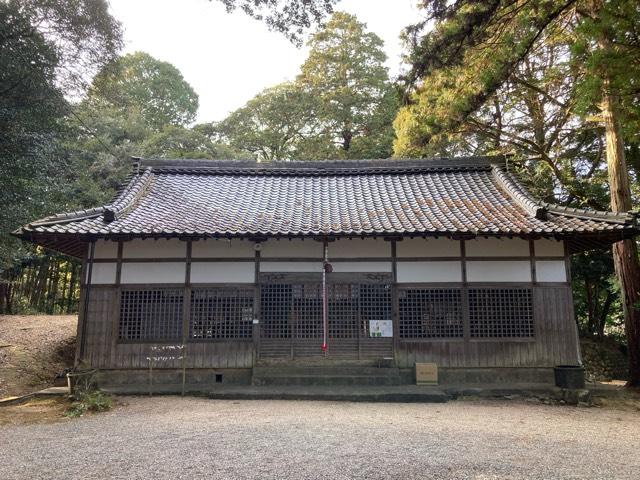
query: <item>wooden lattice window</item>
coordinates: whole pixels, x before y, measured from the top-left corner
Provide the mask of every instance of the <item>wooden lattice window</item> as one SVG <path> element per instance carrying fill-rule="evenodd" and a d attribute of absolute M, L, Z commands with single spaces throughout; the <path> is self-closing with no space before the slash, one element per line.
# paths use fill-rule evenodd
<path fill-rule="evenodd" d="M 470 288 L 469 293 L 469 309 L 470 331 L 471 337 L 484 338 L 534 337 L 534 327 L 532 293 L 531 288 Z"/>
<path fill-rule="evenodd" d="M 264 338 L 308 338 L 318 338 L 322 336 L 322 289 L 319 283 L 305 283 L 303 284 L 267 284 L 261 286 L 261 333 Z"/>
<path fill-rule="evenodd" d="M 301 283 L 299 284 L 267 284 L 261 286 L 261 333 L 263 338 L 321 338 L 323 334 L 322 316 L 323 308 L 322 285 L 318 283 Z M 329 338 L 353 338 L 369 336 L 369 320 L 391 320 L 391 285 L 363 284 L 328 284 L 327 289 Z"/>
<path fill-rule="evenodd" d="M 191 295 L 191 301 L 189 331 L 190 339 L 243 339 L 252 338 L 253 307 L 254 295 L 252 288 L 210 287 L 204 288 L 193 288 Z"/>
<path fill-rule="evenodd" d="M 330 338 L 345 338 L 370 337 L 370 320 L 392 320 L 391 286 L 387 284 L 331 284 L 327 286 L 329 335 Z"/>
<path fill-rule="evenodd" d="M 464 332 L 463 325 L 462 293 L 460 289 L 438 288 L 417 288 L 413 289 L 403 289 L 399 291 L 399 337 L 404 338 L 450 338 L 463 337 Z"/>
<path fill-rule="evenodd" d="M 164 341 L 177 340 L 181 338 L 183 311 L 184 293 L 183 289 L 169 288 L 154 288 L 152 289 L 125 289 L 121 291 L 119 327 L 119 339 L 125 341 Z"/>
<path fill-rule="evenodd" d="M 322 288 L 321 284 L 297 284 L 291 285 L 291 291 L 292 295 L 291 304 L 291 310 L 293 334 L 294 338 L 318 338 L 322 337 L 323 330 L 322 323 Z"/>
<path fill-rule="evenodd" d="M 261 286 L 261 337 L 266 338 L 290 338 L 291 329 L 290 322 L 292 295 L 292 285 L 284 284 L 269 284 Z"/>
<path fill-rule="evenodd" d="M 343 284 L 338 285 L 328 285 L 327 290 L 329 323 L 328 321 L 328 333 L 330 338 L 357 338 L 358 333 L 359 301 L 359 289 L 357 285 Z"/>

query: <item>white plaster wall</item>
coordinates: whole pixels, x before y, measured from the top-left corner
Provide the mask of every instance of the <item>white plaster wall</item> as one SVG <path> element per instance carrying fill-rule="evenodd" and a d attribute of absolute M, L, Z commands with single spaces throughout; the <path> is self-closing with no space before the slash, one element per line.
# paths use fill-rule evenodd
<path fill-rule="evenodd" d="M 381 238 L 366 238 L 364 239 L 340 239 L 333 242 L 329 242 L 328 246 L 329 254 L 329 259 L 334 258 L 354 258 L 381 257 L 391 258 L 391 242 L 385 240 Z"/>
<path fill-rule="evenodd" d="M 156 263 L 137 263 L 123 263 L 121 273 L 121 283 L 126 284 L 143 284 L 148 283 L 152 284 L 173 283 L 183 284 L 185 281 L 185 276 L 186 268 L 185 263 L 172 262 Z"/>
<path fill-rule="evenodd" d="M 405 257 L 457 257 L 461 256 L 460 241 L 447 238 L 407 238 L 400 241 L 396 242 L 396 253 L 398 258 Z"/>
<path fill-rule="evenodd" d="M 93 263 L 91 275 L 91 284 L 114 284 L 116 280 L 117 263 Z M 88 267 L 86 272 L 87 278 L 87 282 L 89 281 L 88 278 L 89 274 Z"/>
<path fill-rule="evenodd" d="M 191 267 L 191 283 L 253 283 L 255 278 L 255 262 L 192 262 Z"/>
<path fill-rule="evenodd" d="M 397 278 L 399 283 L 437 282 L 462 282 L 462 277 L 461 262 L 457 261 L 441 261 L 419 262 L 403 262 L 399 261 L 396 266 L 397 270 Z"/>
<path fill-rule="evenodd" d="M 369 272 L 392 272 L 392 262 L 330 262 L 334 272 L 357 272 L 355 273 L 362 272 L 362 273 Z"/>
<path fill-rule="evenodd" d="M 233 239 L 229 240 L 223 239 L 207 239 L 192 242 L 192 258 L 201 258 L 205 257 L 214 258 L 255 258 L 254 243 L 246 240 Z"/>
<path fill-rule="evenodd" d="M 176 239 L 135 239 L 123 243 L 123 258 L 186 258 L 186 242 Z"/>
<path fill-rule="evenodd" d="M 565 263 L 559 259 L 558 261 L 536 261 L 536 280 L 539 282 L 567 282 Z"/>
<path fill-rule="evenodd" d="M 479 238 L 465 241 L 466 257 L 512 257 L 519 256 L 530 257 L 529 242 L 530 241 L 518 238 Z"/>
<path fill-rule="evenodd" d="M 466 261 L 467 282 L 527 282 L 531 281 L 531 266 L 529 261 Z"/>
<path fill-rule="evenodd" d="M 270 239 L 261 244 L 261 258 L 323 258 L 323 243 L 310 239 L 301 240 L 303 239 L 283 239 L 279 240 L 275 239 Z"/>
<path fill-rule="evenodd" d="M 564 257 L 564 242 L 551 239 L 540 239 L 534 241 L 534 250 L 535 256 L 558 257 Z"/>
<path fill-rule="evenodd" d="M 117 259 L 117 254 L 118 242 L 114 241 L 101 240 L 97 240 L 95 244 L 94 254 L 94 258 L 103 259 Z"/>
<path fill-rule="evenodd" d="M 260 262 L 260 271 L 269 273 L 282 272 L 322 272 L 322 262 Z"/>

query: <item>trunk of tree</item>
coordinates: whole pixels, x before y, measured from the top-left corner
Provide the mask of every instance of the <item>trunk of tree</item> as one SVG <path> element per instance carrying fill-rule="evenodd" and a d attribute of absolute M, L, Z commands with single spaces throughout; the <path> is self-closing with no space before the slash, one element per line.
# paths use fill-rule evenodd
<path fill-rule="evenodd" d="M 613 244 L 613 257 L 616 274 L 620 284 L 624 312 L 626 336 L 628 344 L 630 377 L 628 386 L 640 386 L 640 310 L 638 306 L 640 301 L 640 264 L 638 256 L 637 246 L 634 239 L 629 239 Z M 609 88 L 609 83 L 605 81 L 603 87 L 601 109 L 605 129 L 606 147 L 606 152 L 612 211 L 617 212 L 625 212 L 632 209 L 630 186 L 624 151 L 624 146 L 620 128 L 618 112 L 618 104 L 619 100 L 617 94 Z"/>
<path fill-rule="evenodd" d="M 589 282 L 585 278 L 584 286 L 586 299 L 587 309 L 587 316 L 588 320 L 587 325 L 587 331 L 583 333 L 588 336 L 592 335 L 594 330 L 595 316 L 595 302 L 592 295 L 592 288 Z"/>
<path fill-rule="evenodd" d="M 342 145 L 342 149 L 346 152 L 348 152 L 350 148 L 351 142 L 353 137 L 353 133 L 350 129 L 346 128 L 342 131 L 342 138 L 343 140 Z"/>
<path fill-rule="evenodd" d="M 78 274 L 78 270 L 79 266 L 73 265 L 72 267 L 70 280 L 69 281 L 69 290 L 66 307 L 66 312 L 68 313 L 72 312 L 74 304 L 74 297 L 76 290 L 76 283 Z"/>
<path fill-rule="evenodd" d="M 597 331 L 598 336 L 601 340 L 604 339 L 605 333 L 606 322 L 609 311 L 614 298 L 613 294 L 606 292 L 606 298 L 601 311 L 599 315 L 598 324 L 598 333 Z"/>
<path fill-rule="evenodd" d="M 70 263 L 66 263 L 61 277 L 62 279 L 62 284 L 61 297 L 59 301 L 59 312 L 62 314 L 66 313 L 65 310 L 67 289 L 69 281 L 69 269 L 71 265 Z"/>

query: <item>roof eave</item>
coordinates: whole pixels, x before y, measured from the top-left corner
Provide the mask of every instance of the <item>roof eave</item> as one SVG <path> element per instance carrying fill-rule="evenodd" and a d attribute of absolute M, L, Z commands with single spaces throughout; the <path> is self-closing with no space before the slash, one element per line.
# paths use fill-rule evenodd
<path fill-rule="evenodd" d="M 270 239 L 294 239 L 298 238 L 316 240 L 347 238 L 383 238 L 389 240 L 401 240 L 405 238 L 451 238 L 457 240 L 468 240 L 476 238 L 515 238 L 534 239 L 550 238 L 566 241 L 570 253 L 578 253 L 589 249 L 605 248 L 613 243 L 639 235 L 640 231 L 635 226 L 630 228 L 599 232 L 573 232 L 555 233 L 535 232 L 432 232 L 363 232 L 318 234 L 314 233 L 265 234 L 261 233 L 184 233 L 172 232 L 136 234 L 110 233 L 106 234 L 84 233 L 54 233 L 17 230 L 11 234 L 15 237 L 76 258 L 82 258 L 86 251 L 86 246 L 89 242 L 101 239 L 117 241 L 126 241 L 134 239 L 163 239 L 176 238 L 184 240 L 219 239 L 245 239 L 260 242 Z"/>

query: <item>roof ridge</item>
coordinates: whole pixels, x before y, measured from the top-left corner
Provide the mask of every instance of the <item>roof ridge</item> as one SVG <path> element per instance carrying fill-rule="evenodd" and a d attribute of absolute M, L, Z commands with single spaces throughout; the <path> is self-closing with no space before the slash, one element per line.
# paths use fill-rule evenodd
<path fill-rule="evenodd" d="M 101 206 L 88 209 L 84 209 L 52 215 L 29 223 L 28 226 L 43 226 L 59 224 L 96 217 L 102 214 L 105 208 Z"/>
<path fill-rule="evenodd" d="M 98 217 L 102 215 L 105 221 L 109 222 L 119 218 L 122 214 L 127 212 L 133 207 L 135 202 L 147 189 L 150 184 L 152 176 L 152 169 L 147 167 L 142 174 L 138 174 L 134 173 L 128 176 L 127 180 L 115 195 L 111 202 L 106 205 L 92 208 L 73 211 L 48 216 L 28 224 L 31 227 L 47 226 L 94 218 Z M 20 232 L 22 228 L 15 231 Z"/>
<path fill-rule="evenodd" d="M 104 207 L 103 217 L 105 222 L 111 222 L 121 217 L 130 211 L 136 203 L 148 189 L 152 182 L 152 168 L 147 166 L 141 174 L 133 176 L 127 185 L 123 189 L 118 197 L 110 204 Z"/>
<path fill-rule="evenodd" d="M 342 175 L 435 171 L 444 171 L 488 169 L 492 164 L 502 162 L 504 157 L 471 156 L 467 157 L 438 157 L 427 159 L 402 159 L 336 160 L 293 161 L 263 162 L 240 160 L 166 159 L 135 159 L 141 166 L 153 168 L 154 173 L 215 174 L 288 175 Z"/>
<path fill-rule="evenodd" d="M 590 220 L 604 220 L 613 223 L 627 224 L 632 223 L 636 220 L 637 215 L 631 212 L 621 212 L 617 213 L 613 212 L 563 206 L 557 204 L 541 201 L 532 196 L 520 183 L 514 174 L 504 171 L 501 166 L 493 165 L 492 170 L 493 176 L 508 194 L 526 211 L 541 220 L 545 220 L 548 213 L 552 213 L 558 215 Z"/>
<path fill-rule="evenodd" d="M 536 199 L 529 194 L 519 183 L 513 175 L 496 166 L 492 166 L 492 173 L 498 184 L 518 205 L 531 215 L 540 220 L 545 220 L 547 211 L 545 207 Z"/>

